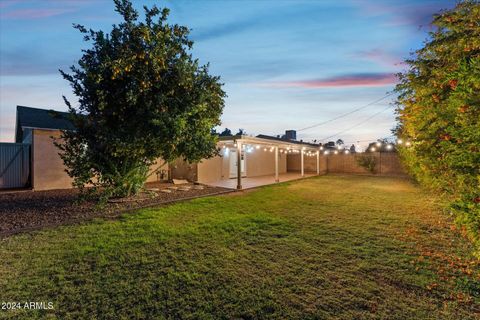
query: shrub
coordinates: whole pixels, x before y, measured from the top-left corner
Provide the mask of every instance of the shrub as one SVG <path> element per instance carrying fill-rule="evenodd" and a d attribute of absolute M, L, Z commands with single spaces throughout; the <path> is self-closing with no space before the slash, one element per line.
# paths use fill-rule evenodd
<path fill-rule="evenodd" d="M 64 132 L 61 141 L 56 142 L 69 175 L 74 178 L 74 185 L 82 189 L 87 185 L 94 187 L 94 191 L 101 191 L 104 197 L 116 196 L 121 197 L 136 194 L 146 181 L 149 167 L 160 158 L 166 163 L 178 158 L 193 162 L 213 156 L 216 152 L 217 137 L 211 129 L 220 124 L 225 95 L 218 77 L 209 75 L 208 66 L 200 66 L 198 60 L 194 60 L 190 53 L 193 43 L 188 37 L 190 31 L 187 27 L 167 24 L 168 9 L 145 8 L 145 21 L 138 21 L 138 14 L 129 0 L 114 0 L 117 12 L 123 17 L 122 23 L 113 26 L 111 33 L 89 30 L 79 24 L 75 26 L 84 36 L 84 40 L 92 43 L 91 49 L 83 50 L 83 55 L 76 66 L 71 67 L 72 75 L 61 71 L 63 76 L 70 84 L 79 101 L 79 106 L 75 108 L 65 99 L 70 111 L 71 119 L 77 130 Z"/>
<path fill-rule="evenodd" d="M 436 28 L 431 33 L 424 47 L 415 52 L 412 59 L 406 61 L 410 69 L 399 75 L 400 82 L 396 89 L 399 95 L 397 102 L 397 118 L 399 122 L 396 133 L 400 138 L 411 141 L 412 146 L 408 148 L 400 148 L 399 152 L 408 172 L 422 184 L 437 191 L 443 192 L 450 202 L 450 210 L 456 214 L 456 221 L 463 226 L 470 237 L 480 245 L 480 55 L 480 3 L 476 1 L 462 1 L 454 9 L 440 13 L 434 17 L 433 24 Z"/>
<path fill-rule="evenodd" d="M 361 154 L 356 156 L 355 159 L 358 164 L 359 165 L 364 168 L 371 173 L 375 173 L 376 169 L 376 159 L 374 155 Z"/>

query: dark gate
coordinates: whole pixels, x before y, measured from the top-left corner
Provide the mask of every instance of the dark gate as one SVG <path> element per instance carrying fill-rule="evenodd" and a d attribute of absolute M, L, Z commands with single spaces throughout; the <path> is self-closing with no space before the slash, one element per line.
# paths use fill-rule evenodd
<path fill-rule="evenodd" d="M 0 189 L 21 188 L 29 186 L 30 174 L 30 144 L 12 143 L 0 143 Z"/>

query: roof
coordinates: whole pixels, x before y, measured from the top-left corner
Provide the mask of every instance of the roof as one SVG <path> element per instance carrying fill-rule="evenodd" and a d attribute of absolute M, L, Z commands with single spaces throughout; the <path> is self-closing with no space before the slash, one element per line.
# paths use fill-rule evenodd
<path fill-rule="evenodd" d="M 283 147 L 289 147 L 293 149 L 297 149 L 299 147 L 305 147 L 305 148 L 318 150 L 319 145 L 315 144 L 302 142 L 293 140 L 287 140 L 275 137 L 264 135 L 259 135 L 255 137 L 242 135 L 237 135 L 233 136 L 220 136 L 219 140 L 225 143 L 226 142 L 234 143 L 236 141 L 242 141 L 242 143 L 251 144 L 270 145 L 275 145 Z"/>
<path fill-rule="evenodd" d="M 306 145 L 314 147 L 318 147 L 321 145 L 312 143 L 300 141 L 287 139 L 283 139 L 278 137 L 270 136 L 261 134 L 256 136 L 257 138 L 273 140 L 281 142 L 286 142 L 295 144 Z"/>
<path fill-rule="evenodd" d="M 47 129 L 70 130 L 76 129 L 69 119 L 69 113 L 52 110 L 28 107 L 24 106 L 17 106 L 16 139 L 17 142 L 22 140 L 23 133 L 22 129 L 27 128 Z"/>

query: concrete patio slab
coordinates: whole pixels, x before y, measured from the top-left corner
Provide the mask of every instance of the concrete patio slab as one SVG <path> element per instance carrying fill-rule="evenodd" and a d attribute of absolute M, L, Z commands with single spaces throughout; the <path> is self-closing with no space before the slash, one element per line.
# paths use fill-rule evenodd
<path fill-rule="evenodd" d="M 262 186 L 266 185 L 275 184 L 275 175 L 265 175 L 267 176 L 249 177 L 242 177 L 242 189 L 248 189 Z M 237 185 L 237 181 L 236 177 L 231 179 L 225 179 L 207 183 L 208 185 L 232 189 L 236 189 Z M 279 182 L 284 182 L 293 180 L 297 180 L 302 178 L 301 173 L 285 173 L 279 175 Z M 312 173 L 305 173 L 304 178 L 316 176 L 316 174 Z"/>

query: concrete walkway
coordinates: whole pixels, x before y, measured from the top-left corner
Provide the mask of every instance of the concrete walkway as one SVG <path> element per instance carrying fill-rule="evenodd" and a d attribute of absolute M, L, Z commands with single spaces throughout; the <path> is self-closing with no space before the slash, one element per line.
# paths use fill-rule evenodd
<path fill-rule="evenodd" d="M 242 177 L 242 185 L 243 189 L 253 188 L 266 185 L 275 184 L 275 179 L 274 175 L 265 175 L 267 176 L 249 177 Z M 206 184 L 208 185 L 232 189 L 236 189 L 237 185 L 237 178 L 232 178 L 230 179 L 225 179 L 212 182 Z M 283 182 L 300 179 L 302 178 L 300 173 L 285 173 L 279 175 L 279 181 Z M 308 177 L 312 177 L 316 175 L 311 173 L 305 173 L 304 178 Z"/>

